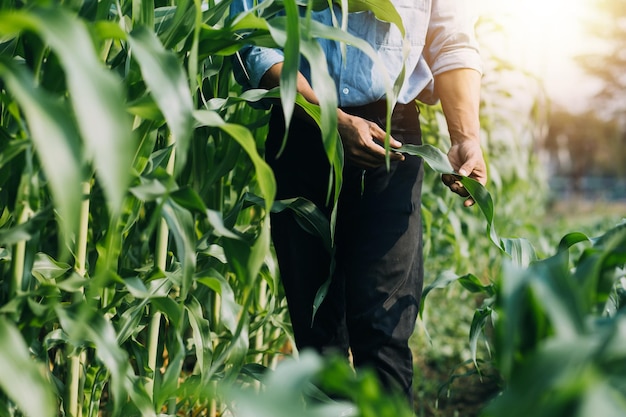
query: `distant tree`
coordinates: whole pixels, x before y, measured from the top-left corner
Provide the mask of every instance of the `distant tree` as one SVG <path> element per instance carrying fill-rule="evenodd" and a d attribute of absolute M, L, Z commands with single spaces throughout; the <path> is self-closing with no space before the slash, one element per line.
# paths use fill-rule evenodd
<path fill-rule="evenodd" d="M 626 135 L 616 119 L 607 120 L 592 110 L 582 114 L 574 114 L 562 111 L 553 113 L 550 118 L 549 129 L 544 145 L 551 157 L 552 164 L 557 174 L 571 177 L 575 186 L 582 177 L 590 175 L 609 176 L 621 176 L 626 175 Z"/>
<path fill-rule="evenodd" d="M 603 86 L 597 96 L 598 102 L 604 112 L 620 119 L 626 127 L 626 47 L 626 0 L 596 0 L 595 4 L 597 15 L 588 22 L 588 34 L 599 40 L 597 51 L 589 54 L 578 57 L 577 61 L 588 74 L 602 81 Z"/>

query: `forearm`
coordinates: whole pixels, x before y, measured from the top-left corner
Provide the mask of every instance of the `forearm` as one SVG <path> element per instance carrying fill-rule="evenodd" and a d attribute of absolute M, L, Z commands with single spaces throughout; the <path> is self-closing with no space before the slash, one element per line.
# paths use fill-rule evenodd
<path fill-rule="evenodd" d="M 485 185 L 487 181 L 487 169 L 480 145 L 480 129 L 479 114 L 481 73 L 471 69 L 457 69 L 441 73 L 435 77 L 435 87 L 440 98 L 450 134 L 451 146 L 448 152 L 448 158 L 454 171 L 463 176 L 468 176 Z M 452 191 L 464 197 L 469 197 L 469 193 L 454 175 L 444 174 L 441 179 Z M 470 206 L 475 203 L 471 197 L 466 199 L 464 206 Z"/>
<path fill-rule="evenodd" d="M 262 88 L 270 89 L 279 86 L 283 63 L 279 63 L 274 65 L 265 73 L 261 79 L 260 84 Z M 297 79 L 297 91 L 309 102 L 313 104 L 319 105 L 319 101 L 314 91 L 309 82 L 302 73 L 298 72 Z M 340 125 L 347 116 L 344 112 L 337 108 L 337 115 Z M 307 114 L 296 107 L 296 116 L 310 120 Z"/>
<path fill-rule="evenodd" d="M 479 72 L 471 69 L 457 69 L 451 71 L 443 72 L 435 77 L 435 88 L 440 99 L 448 127 L 452 144 L 459 143 L 468 140 L 479 141 L 480 133 L 479 111 L 480 101 L 480 90 L 481 76 Z"/>
<path fill-rule="evenodd" d="M 267 70 L 261 79 L 260 84 L 261 88 L 270 89 L 279 86 L 280 82 L 280 78 L 283 66 L 283 62 L 281 62 L 274 65 Z M 320 104 L 308 80 L 298 71 L 297 80 L 297 91 L 309 102 L 313 104 Z"/>

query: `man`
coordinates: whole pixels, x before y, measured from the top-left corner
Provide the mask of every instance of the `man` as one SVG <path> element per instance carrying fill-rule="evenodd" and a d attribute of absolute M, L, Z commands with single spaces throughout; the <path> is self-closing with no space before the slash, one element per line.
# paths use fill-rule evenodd
<path fill-rule="evenodd" d="M 334 266 L 331 286 L 313 321 L 312 316 L 315 293 L 326 280 L 331 269 L 331 257 L 319 239 L 299 226 L 293 213 L 286 211 L 271 216 L 272 234 L 298 349 L 313 348 L 322 353 L 337 352 L 347 355 L 350 348 L 355 366 L 374 368 L 384 386 L 401 389 L 411 400 L 413 365 L 408 340 L 414 330 L 423 282 L 420 198 L 423 169 L 421 158 L 391 152 L 391 169 L 385 167 L 384 130 L 386 108 L 384 78 L 363 51 L 348 45 L 344 59 L 340 46 L 335 42 L 318 39 L 327 59 L 329 72 L 336 84 L 339 107 L 337 111 L 338 127 L 345 155 L 344 180 L 339 199 L 336 225 Z M 448 155 L 453 169 L 486 184 L 486 169 L 479 142 L 479 97 L 481 64 L 473 32 L 473 23 L 467 2 L 459 0 L 392 0 L 403 20 L 411 50 L 405 62 L 407 74 L 392 115 L 390 145 L 393 151 L 404 143 L 420 144 L 421 136 L 416 98 L 429 104 L 441 100 L 452 142 Z M 296 115 L 292 121 L 285 149 L 278 156 L 284 133 L 283 109 L 274 106 L 266 144 L 266 157 L 276 176 L 279 199 L 306 197 L 329 217 L 331 212 L 327 199 L 330 169 L 323 147 L 319 130 L 303 117 Z M 402 69 L 402 38 L 397 26 L 378 20 L 370 11 L 348 15 L 348 32 L 368 42 L 375 50 L 393 81 Z M 247 46 L 239 53 L 246 77 L 240 80 L 247 87 L 273 88 L 278 85 L 284 57 L 280 50 Z M 298 90 L 310 103 L 318 103 L 306 62 L 298 75 Z M 452 175 L 442 179 L 451 190 L 465 197 L 467 193 Z M 230 13 L 235 14 L 252 8 L 252 0 L 234 0 Z M 332 25 L 331 11 L 327 9 L 313 14 L 313 20 Z M 333 13 L 341 22 L 341 9 L 337 5 Z M 469 207 L 474 202 L 468 197 L 464 204 Z"/>

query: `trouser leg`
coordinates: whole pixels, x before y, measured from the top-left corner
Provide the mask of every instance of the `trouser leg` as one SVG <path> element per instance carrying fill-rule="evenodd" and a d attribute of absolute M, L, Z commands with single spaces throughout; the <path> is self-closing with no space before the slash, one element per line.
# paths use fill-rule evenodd
<path fill-rule="evenodd" d="M 271 215 L 271 225 L 272 237 L 278 260 L 282 283 L 285 291 L 296 344 L 299 349 L 311 348 L 323 354 L 332 351 L 348 356 L 348 339 L 345 324 L 345 314 L 344 288 L 342 280 L 333 280 L 324 301 L 320 306 L 312 323 L 314 300 L 317 292 L 330 276 L 331 268 L 331 255 L 320 237 L 312 234 L 301 227 L 294 212 L 288 209 Z M 319 130 L 312 125 L 294 120 L 290 132 L 285 148 L 278 154 L 282 144 L 284 125 L 281 109 L 274 109 L 270 122 L 270 129 L 266 146 L 266 159 L 274 171 L 277 183 L 277 199 L 285 199 L 303 197 L 314 203 L 328 219 L 331 209 L 327 204 L 330 165 L 323 149 Z"/>
<path fill-rule="evenodd" d="M 421 158 L 407 156 L 405 161 L 392 163 L 389 170 L 385 167 L 365 171 L 364 175 L 359 182 L 359 170 L 347 166 L 346 179 L 340 201 L 337 236 L 337 270 L 344 277 L 347 324 L 355 367 L 373 367 L 384 385 L 401 389 L 410 400 L 412 396 L 413 360 L 408 341 L 413 332 L 419 308 L 423 279 L 421 212 L 421 187 L 423 175 L 423 167 Z M 409 108 L 404 114 L 394 114 L 392 121 L 392 135 L 401 142 L 417 144 L 421 142 L 417 113 Z M 367 108 L 363 117 L 383 123 L 373 115 L 367 114 Z"/>
<path fill-rule="evenodd" d="M 411 352 L 408 345 L 418 311 L 423 279 L 421 249 L 420 192 L 423 173 L 421 159 L 408 156 L 404 162 L 392 163 L 389 172 L 385 167 L 364 171 L 348 165 L 344 171 L 344 182 L 340 197 L 336 239 L 337 251 L 336 258 L 337 266 L 332 285 L 311 327 L 311 313 L 315 294 L 328 275 L 330 268 L 330 257 L 319 240 L 298 226 L 292 213 L 285 212 L 272 216 L 272 231 L 298 348 L 312 347 L 321 352 L 334 347 L 342 352 L 346 352 L 348 333 L 355 365 L 373 367 L 385 385 L 400 388 L 410 399 L 413 372 Z M 282 135 L 280 118 L 275 115 L 268 141 L 268 161 L 276 174 L 279 198 L 302 196 L 314 202 L 329 216 L 330 212 L 325 204 L 330 169 L 322 148 L 319 132 L 307 125 L 294 123 L 283 156 L 274 158 Z M 394 137 L 406 143 L 419 143 L 421 139 L 417 111 L 395 112 L 392 123 Z M 346 109 L 371 120 L 384 124 L 384 111 L 368 109 Z"/>

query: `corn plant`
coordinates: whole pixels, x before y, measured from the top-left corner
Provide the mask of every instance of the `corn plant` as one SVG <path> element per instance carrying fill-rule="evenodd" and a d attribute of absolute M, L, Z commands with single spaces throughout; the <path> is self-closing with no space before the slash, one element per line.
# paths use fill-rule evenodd
<path fill-rule="evenodd" d="M 623 223 L 592 240 L 582 233 L 570 233 L 563 238 L 555 254 L 532 264 L 527 270 L 510 266 L 503 269 L 497 292 L 495 332 L 496 361 L 507 382 L 505 390 L 485 411 L 484 416 L 514 415 L 561 416 L 623 415 L 626 408 L 626 387 L 623 376 L 626 359 L 624 347 L 624 317 L 626 266 L 626 229 Z M 586 244 L 580 256 L 570 261 L 570 246 Z"/>
<path fill-rule="evenodd" d="M 231 32 L 222 30 L 229 5 L 182 2 L 175 7 L 147 2 L 90 2 L 54 8 L 39 5 L 4 2 L 0 19 L 2 99 L 2 173 L 2 319 L 4 371 L 1 378 L 3 414 L 21 411 L 28 415 L 144 415 L 216 407 L 213 394 L 217 382 L 237 380 L 250 363 L 270 365 L 289 336 L 285 312 L 269 250 L 269 234 L 265 216 L 274 198 L 274 179 L 260 155 L 264 113 L 244 105 L 245 98 L 228 98 L 233 88 L 227 48 L 238 48 Z M 31 401 L 33 392 L 13 383 L 17 379 L 34 389 L 40 401 Z M 250 203 L 249 193 L 264 197 L 260 206 Z"/>
<path fill-rule="evenodd" d="M 229 1 L 96 1 L 48 3 L 5 0 L 0 3 L 0 377 L 0 415 L 54 416 L 137 415 L 216 415 L 228 408 L 244 413 L 269 413 L 276 408 L 266 398 L 279 399 L 285 410 L 301 410 L 301 396 L 319 399 L 313 385 L 346 399 L 347 404 L 324 400 L 319 408 L 307 408 L 313 416 L 325 412 L 347 413 L 354 404 L 362 415 L 401 416 L 409 412 L 381 391 L 371 376 L 354 376 L 346 366 L 333 362 L 327 366 L 305 354 L 301 367 L 285 364 L 287 371 L 270 372 L 289 349 L 291 333 L 269 239 L 268 211 L 293 210 L 332 245 L 332 224 L 326 224 L 304 200 L 274 202 L 275 185 L 272 173 L 262 158 L 268 114 L 255 103 L 263 99 L 280 99 L 288 116 L 298 104 L 320 124 L 337 189 L 341 184 L 342 151 L 336 133 L 336 98 L 314 38 L 323 36 L 360 47 L 373 57 L 372 49 L 340 28 L 321 27 L 310 20 L 310 12 L 329 2 L 264 1 L 264 5 L 240 16 L 228 16 Z M 233 82 L 232 67 L 238 49 L 246 43 L 285 49 L 286 66 L 280 91 L 242 90 Z M 439 243 L 454 241 L 464 226 L 483 231 L 484 225 L 461 214 L 462 220 L 441 222 L 437 210 L 450 214 L 453 203 L 434 192 L 424 200 L 431 254 L 440 250 L 442 259 L 448 256 Z M 495 233 L 492 198 L 480 188 L 472 188 L 488 221 L 495 252 L 525 259 L 528 247 L 522 240 L 502 239 Z M 293 81 L 301 53 L 315 65 L 313 84 L 322 105 L 310 106 L 296 94 Z M 389 2 L 342 1 L 343 10 L 374 9 L 379 18 L 403 27 Z M 428 147 L 405 149 L 423 156 L 437 171 L 449 171 L 444 155 Z M 442 112 L 436 108 L 423 111 L 427 140 L 440 137 L 437 121 Z M 458 238 L 452 248 L 459 270 L 466 266 L 467 241 Z M 267 397 L 241 393 L 235 386 L 267 393 Z M 394 80 L 388 80 L 388 97 L 394 97 Z M 287 404 L 287 393 L 293 393 L 293 403 Z M 507 190 L 502 180 L 496 189 Z M 294 381 L 286 391 L 284 381 Z"/>
<path fill-rule="evenodd" d="M 87 1 L 52 5 L 4 0 L 0 14 L 0 128 L 1 212 L 0 239 L 2 366 L 0 408 L 7 415 L 147 415 L 204 412 L 214 415 L 228 403 L 215 401 L 222 386 L 256 381 L 260 370 L 274 365 L 290 335 L 276 267 L 270 251 L 267 214 L 272 209 L 275 189 L 272 173 L 261 157 L 268 114 L 247 104 L 268 97 L 281 97 L 287 111 L 299 100 L 289 82 L 294 76 L 302 44 L 309 61 L 319 63 L 315 83 L 322 105 L 317 109 L 300 102 L 321 124 L 329 159 L 334 163 L 336 186 L 341 184 L 341 150 L 337 140 L 334 97 L 313 36 L 327 36 L 369 48 L 338 28 L 329 30 L 309 22 L 304 33 L 300 33 L 301 19 L 295 1 L 286 1 L 234 19 L 228 17 L 229 2 Z M 232 56 L 244 42 L 284 48 L 290 63 L 281 92 L 241 91 L 232 80 Z M 379 17 L 397 21 L 397 14 L 386 6 Z M 276 208 L 307 211 L 299 201 Z M 310 3 L 309 10 L 328 5 Z M 253 31 L 245 40 L 239 35 Z"/>

